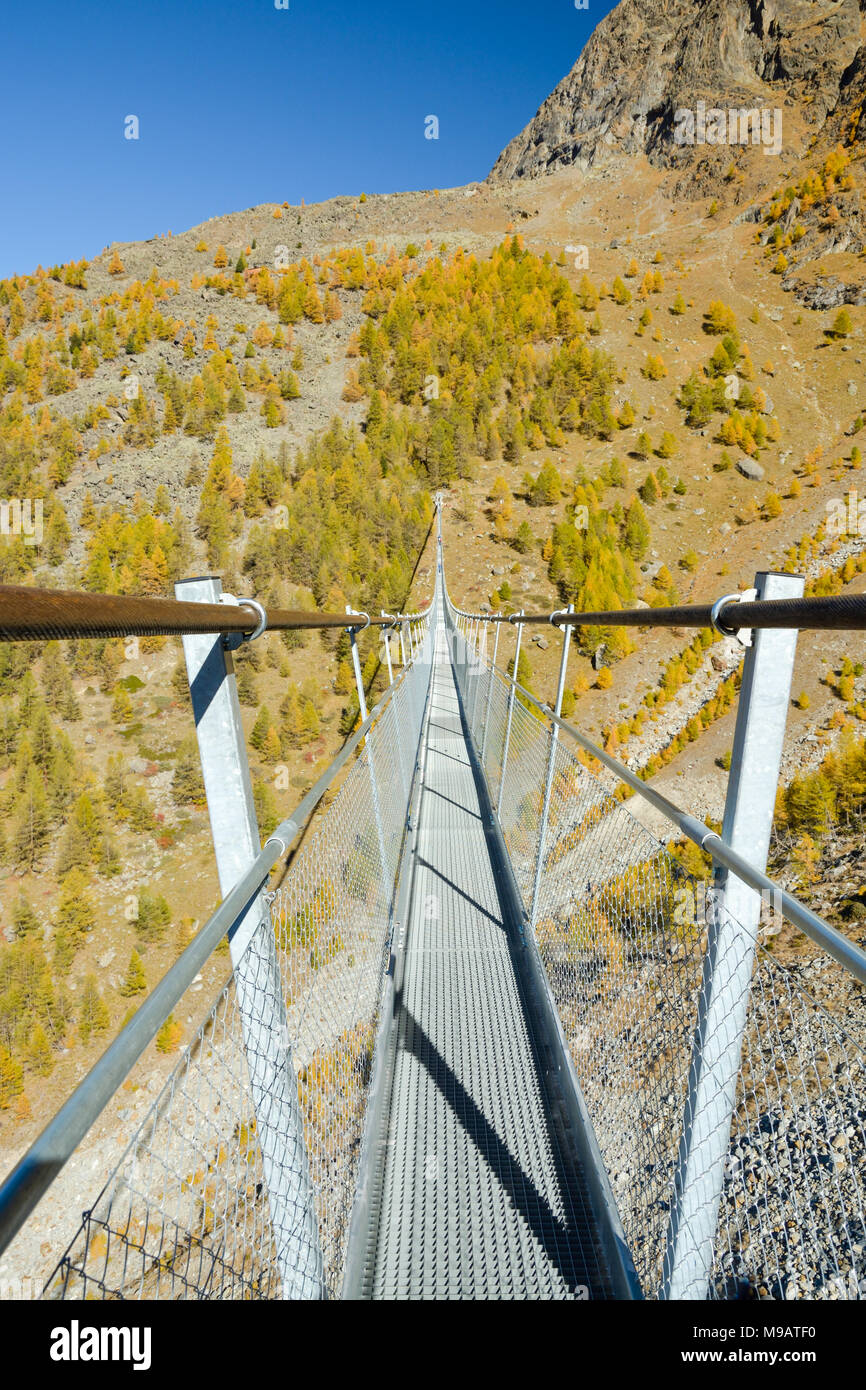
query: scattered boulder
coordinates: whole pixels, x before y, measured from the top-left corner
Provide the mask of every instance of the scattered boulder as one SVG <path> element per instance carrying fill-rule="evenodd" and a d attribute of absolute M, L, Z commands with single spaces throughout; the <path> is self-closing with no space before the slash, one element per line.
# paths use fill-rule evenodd
<path fill-rule="evenodd" d="M 764 476 L 764 470 L 762 466 L 755 461 L 745 456 L 737 460 L 736 466 L 738 470 L 742 475 L 751 480 L 758 481 L 762 480 Z"/>

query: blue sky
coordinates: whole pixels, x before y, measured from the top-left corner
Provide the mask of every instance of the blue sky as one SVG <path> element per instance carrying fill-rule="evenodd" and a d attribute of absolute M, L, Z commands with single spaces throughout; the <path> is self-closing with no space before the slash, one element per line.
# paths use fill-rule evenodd
<path fill-rule="evenodd" d="M 573 0 L 541 0 L 537 4 L 464 0 L 396 4 L 388 0 L 289 0 L 288 10 L 277 9 L 273 0 L 144 0 L 101 3 L 43 0 L 39 5 L 7 7 L 4 19 L 2 214 L 0 218 L 0 276 L 99 253 L 109 242 L 142 239 L 170 229 L 177 233 L 209 217 L 266 201 L 313 202 L 341 193 L 380 192 L 457 185 L 485 177 L 501 148 L 518 132 L 573 64 L 591 31 L 613 5 L 613 0 L 589 0 L 589 9 L 577 10 Z M 424 139 L 424 119 L 431 114 L 439 117 L 439 140 Z M 139 140 L 124 139 L 124 118 L 139 117 Z"/>

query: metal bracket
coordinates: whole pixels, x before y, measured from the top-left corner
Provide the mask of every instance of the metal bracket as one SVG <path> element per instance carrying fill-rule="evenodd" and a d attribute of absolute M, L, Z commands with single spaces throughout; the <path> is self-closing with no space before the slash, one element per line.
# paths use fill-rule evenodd
<path fill-rule="evenodd" d="M 720 597 L 712 606 L 710 612 L 710 621 L 712 626 L 720 635 L 728 637 L 733 636 L 744 647 L 752 647 L 753 628 L 733 628 L 723 625 L 719 616 L 722 609 L 727 605 L 755 601 L 757 597 L 757 591 L 754 587 L 745 591 Z"/>
<path fill-rule="evenodd" d="M 359 625 L 352 623 L 347 623 L 346 627 L 356 631 L 362 631 L 369 627 L 371 620 L 369 615 L 364 612 L 357 612 L 347 608 L 347 616 L 352 617 L 364 618 L 363 624 Z"/>
<path fill-rule="evenodd" d="M 243 634 L 243 641 L 252 642 L 267 630 L 267 613 L 263 605 L 253 598 L 243 598 L 237 600 L 239 606 L 251 608 L 257 615 L 259 620 L 257 625 L 250 634 Z"/>
<path fill-rule="evenodd" d="M 571 610 L 567 609 L 563 610 L 557 610 L 550 614 L 548 620 L 551 625 L 557 626 L 556 619 L 568 616 L 570 615 Z"/>
<path fill-rule="evenodd" d="M 256 625 L 251 633 L 227 633 L 223 635 L 223 645 L 227 648 L 235 647 L 241 643 L 253 641 L 267 629 L 267 613 L 263 606 L 256 600 L 249 598 L 240 599 L 230 593 L 222 592 L 218 601 L 222 604 L 239 607 L 243 606 L 253 610 L 257 618 Z"/>

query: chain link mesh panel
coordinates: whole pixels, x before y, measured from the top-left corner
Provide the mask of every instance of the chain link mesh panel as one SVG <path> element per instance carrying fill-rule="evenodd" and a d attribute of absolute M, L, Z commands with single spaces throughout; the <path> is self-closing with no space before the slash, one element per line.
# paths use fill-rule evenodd
<path fill-rule="evenodd" d="M 542 855 L 538 902 L 532 927 L 630 1248 L 646 1295 L 658 1296 L 669 1271 L 666 1251 L 672 1209 L 678 1202 L 675 1178 L 684 1128 L 694 1036 L 701 1002 L 708 930 L 724 908 L 703 883 L 684 873 L 674 859 L 584 767 L 549 720 L 519 697 L 500 673 L 478 674 L 478 663 L 458 633 L 453 640 L 464 701 L 501 825 L 527 915 L 531 908 L 538 854 Z M 866 1014 L 862 989 L 850 975 L 791 928 L 771 925 L 755 952 L 730 1133 L 723 1136 L 724 1177 L 693 1226 L 679 1226 L 680 1246 L 700 1245 L 702 1221 L 712 1240 L 710 1277 L 685 1291 L 694 1298 L 859 1298 L 866 1295 L 866 1242 L 864 1172 L 866 1153 Z M 553 739 L 550 812 L 543 828 L 540 823 Z"/>
<path fill-rule="evenodd" d="M 276 992 L 287 1023 L 280 1050 L 296 1084 L 305 1153 L 295 1153 L 287 1106 L 271 1103 L 271 1184 L 281 1189 L 302 1163 L 311 1179 L 320 1251 L 303 1240 L 304 1211 L 298 1202 L 274 1222 L 275 1205 L 265 1179 L 255 1079 L 259 1060 L 250 1051 L 249 1019 L 242 1019 L 237 986 L 230 979 L 92 1207 L 44 1290 L 46 1297 L 263 1299 L 287 1297 L 287 1249 L 294 1293 L 340 1295 L 383 979 L 388 965 L 392 906 L 429 681 L 433 633 L 377 720 L 328 807 L 321 807 L 277 890 L 267 894 L 278 970 L 266 936 L 255 934 L 243 958 L 244 1007 L 272 1017 Z M 270 1077 L 267 1100 L 279 1095 L 278 1077 Z"/>

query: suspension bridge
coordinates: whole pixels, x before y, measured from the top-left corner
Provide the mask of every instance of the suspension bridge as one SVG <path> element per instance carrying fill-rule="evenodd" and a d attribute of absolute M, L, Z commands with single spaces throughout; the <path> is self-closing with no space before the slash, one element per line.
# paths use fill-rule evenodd
<path fill-rule="evenodd" d="M 137 1132 L 57 1254 L 43 1297 L 147 1299 L 853 1299 L 866 1293 L 866 1007 L 866 952 L 765 875 L 798 628 L 866 628 L 866 599 L 806 599 L 798 576 L 759 574 L 754 590 L 702 606 L 592 614 L 465 613 L 448 595 L 441 524 L 437 519 L 434 595 L 426 611 L 403 615 L 278 613 L 222 593 L 217 579 L 182 581 L 172 602 L 0 587 L 0 639 L 181 633 L 223 902 L 0 1187 L 0 1251 L 15 1237 L 221 941 L 229 936 L 231 973 Z M 560 717 L 571 632 L 588 624 L 711 626 L 743 643 L 744 666 L 724 823 L 720 835 L 667 799 Z M 341 626 L 350 632 L 361 723 L 328 770 L 261 847 L 230 652 L 274 628 Z M 602 766 L 615 786 L 641 797 L 714 862 L 710 886 L 691 878 L 590 767 Z M 563 632 L 556 703 L 545 706 L 518 683 L 521 633 L 535 622 Z M 389 686 L 369 712 L 355 634 L 372 623 L 381 628 Z M 795 960 L 781 960 L 761 926 L 767 903 L 804 936 Z M 499 658 L 512 639 L 510 672 Z"/>

